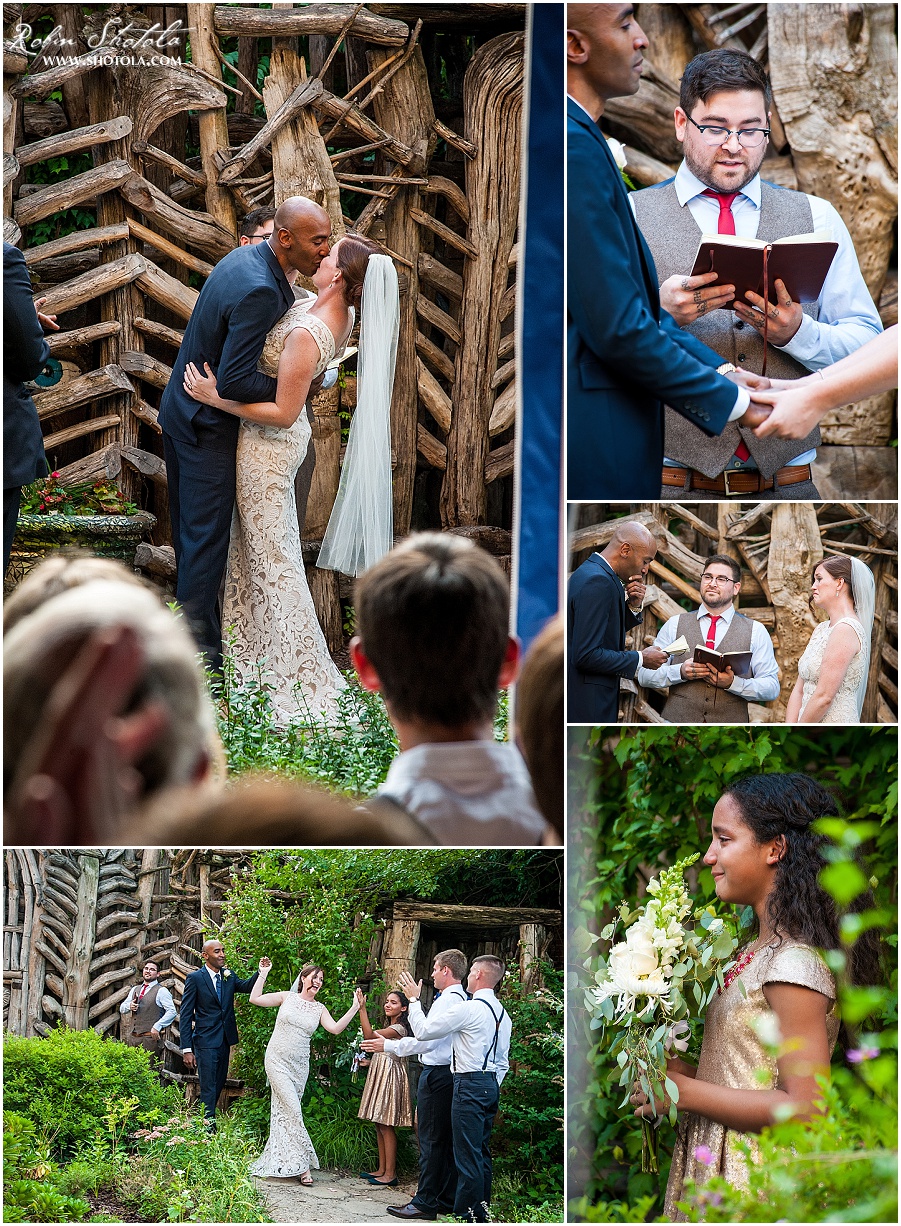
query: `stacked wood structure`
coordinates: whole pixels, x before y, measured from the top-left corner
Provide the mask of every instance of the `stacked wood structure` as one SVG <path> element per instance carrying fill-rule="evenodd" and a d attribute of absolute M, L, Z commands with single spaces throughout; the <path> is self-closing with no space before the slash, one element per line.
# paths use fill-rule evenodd
<path fill-rule="evenodd" d="M 395 533 L 402 537 L 414 527 L 478 530 L 510 527 L 515 395 L 514 327 L 525 6 L 516 4 L 392 5 L 276 3 L 270 8 L 186 4 L 27 5 L 24 16 L 34 30 L 55 24 L 68 41 L 28 58 L 13 38 L 24 6 L 4 5 L 4 233 L 23 248 L 45 311 L 58 314 L 61 331 L 50 337 L 56 383 L 35 396 L 49 459 L 64 483 L 108 477 L 158 520 L 152 544 L 138 559 L 159 578 L 172 579 L 166 476 L 157 417 L 158 404 L 204 277 L 237 244 L 237 226 L 248 211 L 298 193 L 314 198 L 330 212 L 335 237 L 351 227 L 382 242 L 395 260 L 401 283 L 401 326 L 392 414 Z M 343 425 L 356 404 L 353 372 L 315 401 L 316 469 L 306 523 L 306 552 L 313 561 L 338 488 Z M 128 23 L 130 35 L 170 39 L 146 50 L 178 58 L 167 66 L 115 62 L 116 33 Z M 331 646 L 341 639 L 336 576 L 311 570 L 311 586 Z M 89 152 L 93 166 L 40 187 L 31 172 Z M 65 210 L 93 210 L 95 224 L 69 233 Z M 106 49 L 114 63 L 95 66 Z"/>
<path fill-rule="evenodd" d="M 781 674 L 781 697 L 770 705 L 749 704 L 752 722 L 782 722 L 797 675 L 797 663 L 819 618 L 808 604 L 812 571 L 823 558 L 837 554 L 859 557 L 873 570 L 877 584 L 869 682 L 862 714 L 863 723 L 898 723 L 898 559 L 897 504 L 741 502 L 693 504 L 693 510 L 677 503 L 637 504 L 581 504 L 571 539 L 572 567 L 579 565 L 593 549 L 605 546 L 622 516 L 645 524 L 657 539 L 658 550 L 649 575 L 643 625 L 627 635 L 628 646 L 638 650 L 650 644 L 667 618 L 700 605 L 699 581 L 707 557 L 716 553 L 734 557 L 742 566 L 742 587 L 735 605 L 742 614 L 763 624 L 772 638 Z M 621 681 L 621 721 L 665 723 L 659 713 L 665 692 L 642 688 L 633 681 Z"/>
<path fill-rule="evenodd" d="M 679 84 L 685 65 L 699 52 L 727 46 L 747 51 L 767 67 L 773 87 L 771 140 L 760 174 L 771 182 L 820 197 L 834 205 L 850 231 L 865 280 L 886 327 L 897 322 L 898 98 L 896 6 L 745 2 L 708 4 L 639 4 L 636 17 L 649 39 L 639 94 L 607 103 L 603 124 L 607 132 L 626 144 L 627 174 L 638 188 L 670 179 L 682 159 L 682 148 L 674 135 L 673 112 L 679 101 Z M 822 425 L 824 443 L 814 472 L 818 488 L 825 497 L 897 498 L 897 454 L 889 443 L 897 436 L 895 392 L 847 405 L 828 414 Z"/>
<path fill-rule="evenodd" d="M 25 1036 L 45 1035 L 58 1024 L 117 1037 L 120 1019 L 119 1006 L 139 978 L 142 963 L 151 956 L 160 964 L 160 978 L 179 1006 L 186 976 L 201 964 L 200 950 L 205 936 L 221 921 L 223 905 L 236 879 L 251 871 L 250 853 L 234 849 L 74 849 L 64 850 L 8 849 L 5 854 L 4 1025 L 11 1032 Z M 433 956 L 441 948 L 458 947 L 468 954 L 495 953 L 519 969 L 524 991 L 541 987 L 541 962 L 562 966 L 562 913 L 552 909 L 441 905 L 404 899 L 384 908 L 383 925 L 371 943 L 366 979 L 380 971 L 390 984 L 402 969 L 428 980 Z M 194 1079 L 181 1071 L 176 1021 L 167 1041 L 167 1064 L 172 1078 L 192 1085 Z M 289 906 L 297 897 L 283 891 L 269 893 Z"/>

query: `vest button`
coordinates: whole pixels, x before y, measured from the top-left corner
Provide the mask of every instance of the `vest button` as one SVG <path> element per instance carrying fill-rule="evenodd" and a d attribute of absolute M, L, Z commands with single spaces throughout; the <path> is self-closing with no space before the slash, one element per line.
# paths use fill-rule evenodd
<path fill-rule="evenodd" d="M 738 357 L 739 362 L 742 362 L 746 360 L 746 355 L 742 353 L 741 353 L 737 355 Z"/>
<path fill-rule="evenodd" d="M 738 320 L 734 325 L 736 330 L 740 330 L 744 328 L 744 321 Z"/>

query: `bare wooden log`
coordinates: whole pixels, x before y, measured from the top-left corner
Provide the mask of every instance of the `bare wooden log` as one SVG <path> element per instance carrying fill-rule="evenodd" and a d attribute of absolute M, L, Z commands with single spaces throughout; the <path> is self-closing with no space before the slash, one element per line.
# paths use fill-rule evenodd
<path fill-rule="evenodd" d="M 266 123 L 237 154 L 220 166 L 218 174 L 220 183 L 228 184 L 240 177 L 246 167 L 252 163 L 263 148 L 269 146 L 280 130 L 303 110 L 315 103 L 322 93 L 322 82 L 315 79 L 303 80 L 285 96 L 285 85 L 282 81 L 278 92 L 282 97 L 281 101 L 267 105 L 268 118 Z M 266 96 L 264 83 L 264 102 Z"/>
<path fill-rule="evenodd" d="M 495 389 L 508 383 L 514 376 L 516 367 L 515 358 L 500 366 L 492 377 L 491 382 L 492 389 Z"/>
<path fill-rule="evenodd" d="M 90 964 L 90 970 L 92 978 L 92 987 L 94 983 L 93 976 L 105 966 L 112 966 L 126 958 L 130 959 L 136 957 L 138 952 L 137 948 L 133 946 L 125 946 L 93 958 Z M 132 975 L 136 972 L 133 963 L 128 969 Z"/>
<path fill-rule="evenodd" d="M 44 441 L 45 451 L 49 452 L 54 448 L 72 440 L 121 424 L 121 417 L 117 414 L 92 419 L 69 427 L 51 435 L 45 436 Z"/>
<path fill-rule="evenodd" d="M 453 361 L 437 345 L 417 331 L 415 343 L 417 352 L 425 358 L 427 362 L 445 378 L 451 382 L 453 381 L 455 370 Z"/>
<path fill-rule="evenodd" d="M 53 92 L 61 88 L 63 84 L 95 68 L 97 57 L 114 53 L 114 49 L 107 47 L 98 48 L 45 71 L 27 75 L 13 86 L 12 93 L 18 98 L 33 97 L 45 99 Z"/>
<path fill-rule="evenodd" d="M 651 186 L 673 177 L 674 168 L 659 160 L 626 144 L 625 148 L 626 162 L 626 171 L 634 183 L 640 187 Z"/>
<path fill-rule="evenodd" d="M 215 171 L 214 154 L 228 144 L 227 120 L 224 107 L 204 111 L 199 117 L 199 129 L 201 156 L 207 178 L 205 199 L 208 213 L 232 238 L 232 246 L 238 237 L 233 197 L 221 183 Z M 218 84 L 222 79 L 216 36 L 214 29 L 214 5 L 209 3 L 191 5 L 191 57 L 195 65 Z"/>
<path fill-rule="evenodd" d="M 64 975 L 66 989 L 63 1003 L 66 1022 L 72 1029 L 86 1029 L 88 1022 L 87 1014 L 91 985 L 89 969 L 90 954 L 95 938 L 96 911 L 99 875 L 99 855 L 95 852 L 87 850 L 77 857 L 79 869 L 78 904 L 73 930 L 71 947 Z"/>
<path fill-rule="evenodd" d="M 166 466 L 164 461 L 159 457 L 135 447 L 122 447 L 122 459 L 137 471 L 162 486 L 166 486 Z"/>
<path fill-rule="evenodd" d="M 464 289 L 460 319 L 462 339 L 457 352 L 451 429 L 448 438 L 448 464 L 442 487 L 440 503 L 442 523 L 447 526 L 484 523 L 487 507 L 487 483 L 512 470 L 513 454 L 502 447 L 489 455 L 489 422 L 495 397 L 489 383 L 495 370 L 484 355 L 498 353 L 501 324 L 498 307 L 509 282 L 508 257 L 513 245 L 518 217 L 520 124 L 522 101 L 524 39 L 516 33 L 491 40 L 478 49 L 466 72 L 464 88 L 465 131 L 469 137 L 479 135 L 483 140 L 477 156 L 467 167 L 467 195 L 472 212 L 466 238 L 476 254 L 463 265 Z"/>
<path fill-rule="evenodd" d="M 420 423 L 417 427 L 417 451 L 423 456 L 430 466 L 445 471 L 447 463 L 447 447 L 437 439 Z"/>
<path fill-rule="evenodd" d="M 177 158 L 144 140 L 132 141 L 132 151 L 144 160 L 160 165 L 182 180 L 188 183 L 203 189 L 208 186 L 208 178 L 204 171 L 195 169 L 186 165 Z"/>
<path fill-rule="evenodd" d="M 423 210 L 412 206 L 409 211 L 412 218 L 420 224 L 425 226 L 446 243 L 471 259 L 477 259 L 478 252 L 473 243 Z"/>
<path fill-rule="evenodd" d="M 513 425 L 515 417 L 517 400 L 517 391 L 514 379 L 497 398 L 491 411 L 488 428 L 489 436 L 494 437 L 508 429 Z"/>
<path fill-rule="evenodd" d="M 797 663 L 817 623 L 808 605 L 809 591 L 809 576 L 823 556 L 815 510 L 807 503 L 774 503 L 772 514 L 772 536 L 767 569 L 767 578 L 775 613 L 782 671 L 782 692 L 773 707 L 776 721 L 783 719 L 787 701 L 797 677 Z"/>
<path fill-rule="evenodd" d="M 81 275 L 66 284 L 51 289 L 46 295 L 46 301 L 41 310 L 48 314 L 61 314 L 135 280 L 145 272 L 146 266 L 145 260 L 140 255 L 130 254 Z"/>
<path fill-rule="evenodd" d="M 416 313 L 429 323 L 435 326 L 450 340 L 459 345 L 462 338 L 461 328 L 453 318 L 423 295 L 418 295 L 415 305 Z"/>
<path fill-rule="evenodd" d="M 437 137 L 442 139 L 470 159 L 475 158 L 478 152 L 478 146 L 460 135 L 436 118 L 432 126 Z"/>
<path fill-rule="evenodd" d="M 59 103 L 54 100 L 43 102 L 32 102 L 26 101 L 22 103 L 23 129 L 26 135 L 44 138 L 68 129 L 69 125 L 65 112 Z"/>
<path fill-rule="evenodd" d="M 609 100 L 605 107 L 605 118 L 609 122 L 611 131 L 619 138 L 634 141 L 636 135 L 662 162 L 677 164 L 682 160 L 682 145 L 676 140 L 673 118 L 674 111 L 679 103 L 678 85 L 649 57 L 645 55 L 641 83 L 641 103 L 636 98 L 625 96 Z"/>
<path fill-rule="evenodd" d="M 34 401 L 40 419 L 44 420 L 81 404 L 98 401 L 106 396 L 122 391 L 133 393 L 135 389 L 122 368 L 114 364 L 110 364 L 97 370 L 84 375 L 68 383 L 54 386 L 34 397 Z"/>
<path fill-rule="evenodd" d="M 211 273 L 214 266 L 192 255 L 147 227 L 132 218 L 127 218 L 127 224 L 128 232 L 135 238 L 144 242 L 165 256 L 173 260 L 190 271 L 196 272 L 205 277 Z"/>
<path fill-rule="evenodd" d="M 171 377 L 172 368 L 149 355 L 141 351 L 123 350 L 120 355 L 120 364 L 123 370 L 130 374 L 136 375 L 144 381 L 161 390 L 165 389 Z"/>
<path fill-rule="evenodd" d="M 9 243 L 14 246 L 18 246 L 21 242 L 22 238 L 22 234 L 21 230 L 12 218 L 7 215 L 3 220 L 3 233 L 4 241 Z"/>
<path fill-rule="evenodd" d="M 442 432 L 446 435 L 450 427 L 451 419 L 451 399 L 421 360 L 417 359 L 416 363 L 418 392 L 423 404 L 435 420 Z"/>
<path fill-rule="evenodd" d="M 129 135 L 132 130 L 132 119 L 126 115 L 121 115 L 111 120 L 79 128 L 18 147 L 15 153 L 21 166 L 28 166 L 52 158 L 63 156 L 71 152 L 91 148 L 117 140 Z"/>
<path fill-rule="evenodd" d="M 118 445 L 112 444 L 66 466 L 59 470 L 59 483 L 64 486 L 77 484 L 85 481 L 114 480 L 121 472 L 121 458 Z"/>
<path fill-rule="evenodd" d="M 317 4 L 316 6 L 287 12 L 227 6 L 217 6 L 215 10 L 215 32 L 229 36 L 268 37 L 276 36 L 289 37 L 300 35 L 338 35 L 346 28 L 348 6 L 341 4 Z M 369 8 L 360 8 L 348 32 L 352 35 L 381 46 L 402 46 L 407 40 L 409 29 L 405 21 L 376 16 Z"/>
<path fill-rule="evenodd" d="M 97 340 L 118 334 L 121 330 L 121 326 L 118 321 L 109 321 L 63 332 L 50 333 L 45 338 L 49 344 L 51 355 L 60 352 L 82 349 Z"/>
<path fill-rule="evenodd" d="M 14 218 L 19 225 L 30 225 L 54 213 L 63 211 L 111 190 L 128 178 L 133 172 L 128 163 L 122 160 L 113 160 L 65 180 L 61 180 L 27 196 L 21 197 L 14 206 Z"/>
<path fill-rule="evenodd" d="M 177 573 L 177 568 L 175 560 L 174 549 L 167 546 L 159 547 L 143 543 L 137 547 L 134 562 L 135 567 L 147 571 L 151 574 L 166 581 L 175 580 Z"/>
<path fill-rule="evenodd" d="M 485 462 L 484 477 L 486 484 L 512 474 L 515 460 L 515 441 L 511 440 L 496 449 L 489 451 Z"/>
<path fill-rule="evenodd" d="M 451 205 L 464 223 L 468 223 L 470 216 L 469 204 L 464 193 L 456 183 L 446 177 L 438 175 L 430 175 L 424 187 L 425 194 L 435 194 L 443 196 Z"/>
<path fill-rule="evenodd" d="M 38 269 L 33 270 L 32 278 L 38 290 L 44 291 L 51 285 L 64 283 L 74 277 L 97 267 L 100 261 L 100 252 L 96 249 L 77 252 L 66 255 L 44 260 Z"/>
<path fill-rule="evenodd" d="M 175 238 L 200 250 L 218 260 L 234 248 L 235 241 L 231 233 L 226 229 L 210 214 L 186 209 L 177 204 L 147 180 L 135 172 L 131 173 L 118 187 L 124 198 L 147 217 L 151 217 L 161 229 Z"/>
<path fill-rule="evenodd" d="M 420 279 L 438 288 L 449 297 L 459 301 L 463 294 L 463 280 L 461 276 L 444 265 L 431 254 L 424 252 L 420 252 L 417 259 L 417 266 Z"/>
<path fill-rule="evenodd" d="M 28 249 L 23 252 L 26 264 L 30 267 L 46 260 L 86 249 L 124 240 L 128 235 L 127 227 L 123 224 L 104 227 L 97 227 L 79 231 Z"/>
<path fill-rule="evenodd" d="M 155 339 L 166 343 L 179 350 L 184 338 L 184 332 L 139 316 L 134 321 L 135 328 L 142 333 Z"/>
<path fill-rule="evenodd" d="M 353 104 L 335 96 L 325 89 L 316 103 L 317 109 L 333 120 L 340 120 L 343 125 L 367 141 L 383 141 L 384 152 L 395 161 L 406 167 L 409 172 L 417 174 L 423 172 L 425 168 L 424 158 L 366 116 Z"/>
<path fill-rule="evenodd" d="M 143 258 L 143 268 L 136 280 L 137 285 L 151 298 L 184 320 L 189 319 L 199 295 L 197 291 L 181 283 L 158 267 L 154 262 Z"/>
<path fill-rule="evenodd" d="M 159 424 L 158 417 L 158 410 L 141 399 L 128 405 L 129 410 L 134 416 L 152 429 L 158 434 L 162 434 L 162 428 Z"/>

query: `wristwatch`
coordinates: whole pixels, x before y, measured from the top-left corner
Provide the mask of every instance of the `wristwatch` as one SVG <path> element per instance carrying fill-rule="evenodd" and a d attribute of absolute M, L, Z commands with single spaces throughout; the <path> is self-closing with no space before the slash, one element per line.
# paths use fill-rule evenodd
<path fill-rule="evenodd" d="M 729 362 L 725 362 L 716 368 L 717 373 L 721 375 L 726 375 L 736 371 L 736 366 Z"/>

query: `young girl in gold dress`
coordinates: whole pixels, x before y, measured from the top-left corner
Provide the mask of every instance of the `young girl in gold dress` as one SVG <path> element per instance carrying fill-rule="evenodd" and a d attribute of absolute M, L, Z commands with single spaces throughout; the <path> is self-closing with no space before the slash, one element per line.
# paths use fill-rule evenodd
<path fill-rule="evenodd" d="M 838 916 L 833 898 L 818 884 L 826 839 L 812 828 L 816 820 L 839 814 L 833 796 L 806 775 L 767 774 L 739 780 L 720 798 L 713 811 L 711 844 L 703 860 L 711 869 L 718 898 L 725 903 L 752 905 L 757 918 L 758 936 L 739 953 L 722 989 L 708 1006 L 698 1067 L 676 1057 L 668 1062 L 668 1074 L 678 1087 L 678 1132 L 663 1210 L 667 1221 L 689 1220 L 678 1207 L 688 1181 L 698 1184 L 717 1174 L 736 1187 L 749 1187 L 748 1161 L 739 1147 L 776 1120 L 790 1103 L 795 1118 L 809 1118 L 817 1109 L 817 1076 L 827 1073 L 839 1029 L 834 978 L 820 952 L 840 948 Z M 852 981 L 874 983 L 878 978 L 878 951 L 873 931 L 860 938 L 848 959 Z M 639 1091 L 631 1096 L 639 1114 L 653 1114 L 645 1096 Z"/>
<path fill-rule="evenodd" d="M 373 1121 L 376 1125 L 379 1160 L 378 1170 L 362 1175 L 373 1183 L 388 1186 L 396 1186 L 396 1160 L 397 1144 L 396 1127 L 413 1127 L 413 1114 L 410 1087 L 405 1058 L 383 1051 L 372 1054 L 358 1114 L 358 1118 Z M 367 1015 L 364 995 L 359 990 L 357 996 L 360 1006 L 360 1022 L 364 1038 L 369 1039 L 378 1036 L 389 1039 L 405 1038 L 412 1033 L 406 1019 L 410 1003 L 402 992 L 393 989 L 385 998 L 384 1013 L 390 1024 L 383 1029 L 374 1030 Z"/>

